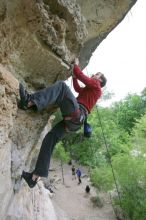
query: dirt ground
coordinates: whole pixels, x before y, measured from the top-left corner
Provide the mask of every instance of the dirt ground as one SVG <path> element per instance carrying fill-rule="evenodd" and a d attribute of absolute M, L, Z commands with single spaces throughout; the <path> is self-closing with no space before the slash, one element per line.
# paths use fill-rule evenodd
<path fill-rule="evenodd" d="M 57 213 L 58 220 L 116 220 L 112 207 L 110 203 L 109 195 L 107 194 L 99 194 L 98 192 L 99 197 L 101 198 L 103 202 L 103 206 L 102 208 L 94 207 L 92 202 L 91 202 L 90 198 L 96 195 L 96 191 L 94 187 L 90 184 L 87 170 L 83 167 L 78 167 L 81 169 L 83 177 L 82 178 L 82 182 L 79 186 L 78 184 L 78 180 L 76 179 L 72 179 L 71 166 L 69 165 L 63 165 L 64 175 L 64 183 L 63 185 L 61 167 L 59 163 L 55 161 L 54 160 L 51 164 L 54 171 L 50 171 L 49 176 L 49 180 L 54 179 L 54 183 L 53 181 L 51 188 L 54 192 L 52 198 L 52 202 Z M 89 194 L 86 193 L 85 190 L 86 185 L 90 185 L 91 189 Z M 76 166 L 75 164 L 76 168 L 79 168 Z"/>

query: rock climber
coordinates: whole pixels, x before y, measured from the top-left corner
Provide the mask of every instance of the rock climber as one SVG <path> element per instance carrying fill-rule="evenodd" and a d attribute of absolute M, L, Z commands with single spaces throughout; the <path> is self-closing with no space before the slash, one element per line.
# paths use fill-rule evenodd
<path fill-rule="evenodd" d="M 50 163 L 50 159 L 54 148 L 57 143 L 67 134 L 72 131 L 76 131 L 81 128 L 88 115 L 91 111 L 93 107 L 101 96 L 102 92 L 101 88 L 106 85 L 106 78 L 101 72 L 97 72 L 97 73 L 90 77 L 86 76 L 79 68 L 79 60 L 75 59 L 74 63 L 72 64 L 73 76 L 73 84 L 75 91 L 79 94 L 76 99 L 74 95 L 64 81 L 58 81 L 54 84 L 48 87 L 36 92 L 32 94 L 28 93 L 20 82 L 19 86 L 20 100 L 18 107 L 24 110 L 35 108 L 40 111 L 51 105 L 58 106 L 61 111 L 63 119 L 52 128 L 46 135 L 42 142 L 35 168 L 32 173 L 23 171 L 21 176 L 27 183 L 30 188 L 33 188 L 37 183 L 39 177 L 47 177 Z M 82 82 L 86 86 L 84 87 L 80 86 L 78 81 Z M 87 130 L 86 133 L 88 132 L 88 128 Z"/>

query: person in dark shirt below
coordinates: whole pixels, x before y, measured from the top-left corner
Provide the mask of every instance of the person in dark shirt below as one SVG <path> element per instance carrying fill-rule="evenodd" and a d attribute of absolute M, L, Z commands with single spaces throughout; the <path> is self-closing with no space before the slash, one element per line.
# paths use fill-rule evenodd
<path fill-rule="evenodd" d="M 62 114 L 63 120 L 58 123 L 48 132 L 43 140 L 35 167 L 35 169 L 31 172 L 27 172 L 23 171 L 21 177 L 26 181 L 30 188 L 33 188 L 37 183 L 39 177 L 47 177 L 50 163 L 50 159 L 54 148 L 57 143 L 66 135 L 73 131 L 74 132 L 81 128 L 87 118 L 88 113 L 89 114 L 99 98 L 100 98 L 102 93 L 101 89 L 106 83 L 106 79 L 104 75 L 99 72 L 94 75 L 90 77 L 86 76 L 79 68 L 79 62 L 77 58 L 72 66 L 73 72 L 73 85 L 75 90 L 78 94 L 77 99 L 74 95 L 64 81 L 58 81 L 54 84 L 48 87 L 34 93 L 30 94 L 26 91 L 20 82 L 19 87 L 20 100 L 17 106 L 23 110 L 32 109 L 36 109 L 39 111 L 46 109 L 49 106 L 58 106 L 60 109 Z M 85 86 L 83 88 L 80 86 L 78 81 L 82 82 Z M 86 135 L 89 136 L 85 131 Z"/>
<path fill-rule="evenodd" d="M 88 186 L 87 184 L 85 189 L 86 193 L 90 193 L 90 189 L 89 184 Z"/>

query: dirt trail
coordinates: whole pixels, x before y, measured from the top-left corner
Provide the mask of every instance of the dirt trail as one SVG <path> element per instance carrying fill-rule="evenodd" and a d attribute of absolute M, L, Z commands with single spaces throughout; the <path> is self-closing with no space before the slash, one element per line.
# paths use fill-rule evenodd
<path fill-rule="evenodd" d="M 52 187 L 52 190 L 55 192 L 53 198 L 52 196 L 52 201 L 54 206 L 57 211 L 58 220 L 116 220 L 115 216 L 114 215 L 112 207 L 110 203 L 109 196 L 106 194 L 99 195 L 101 196 L 104 202 L 104 206 L 102 208 L 94 207 L 93 206 L 92 202 L 90 201 L 90 197 L 96 195 L 95 187 L 91 187 L 91 190 L 89 195 L 88 196 L 85 192 L 85 186 L 90 184 L 88 177 L 86 175 L 83 179 L 82 177 L 82 182 L 79 186 L 77 179 L 72 180 L 71 168 L 72 167 L 68 165 L 64 165 L 64 174 L 65 184 L 62 183 L 62 179 L 61 168 L 59 164 L 59 163 L 53 161 L 52 166 L 56 170 L 51 172 L 50 172 L 49 176 L 50 178 L 54 178 L 56 180 L 55 187 L 56 188 Z M 83 175 L 88 173 L 84 167 L 80 167 Z"/>

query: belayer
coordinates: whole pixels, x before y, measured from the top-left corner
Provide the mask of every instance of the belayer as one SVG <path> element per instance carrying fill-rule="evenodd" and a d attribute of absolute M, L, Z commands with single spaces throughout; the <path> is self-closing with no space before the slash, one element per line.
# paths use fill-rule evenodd
<path fill-rule="evenodd" d="M 99 72 L 94 75 L 90 77 L 86 76 L 79 68 L 79 62 L 76 58 L 73 67 L 73 86 L 75 90 L 78 94 L 77 99 L 73 94 L 69 88 L 64 81 L 58 81 L 54 84 L 46 88 L 32 94 L 30 94 L 26 91 L 21 83 L 19 84 L 20 101 L 18 107 L 24 110 L 30 109 L 36 107 L 39 112 L 49 106 L 56 105 L 60 108 L 63 119 L 58 123 L 48 132 L 43 140 L 35 167 L 34 171 L 30 173 L 23 171 L 21 176 L 27 183 L 30 188 L 33 188 L 37 183 L 39 177 L 47 177 L 49 168 L 51 155 L 53 151 L 55 145 L 67 134 L 71 131 L 76 131 L 81 128 L 82 125 L 84 125 L 84 135 L 89 137 L 88 133 L 91 133 L 91 128 L 89 124 L 85 123 L 87 116 L 91 111 L 93 107 L 97 101 L 100 97 L 102 92 L 101 89 L 106 83 L 106 79 L 104 75 Z M 81 87 L 78 82 L 78 80 L 82 82 L 86 87 Z"/>

